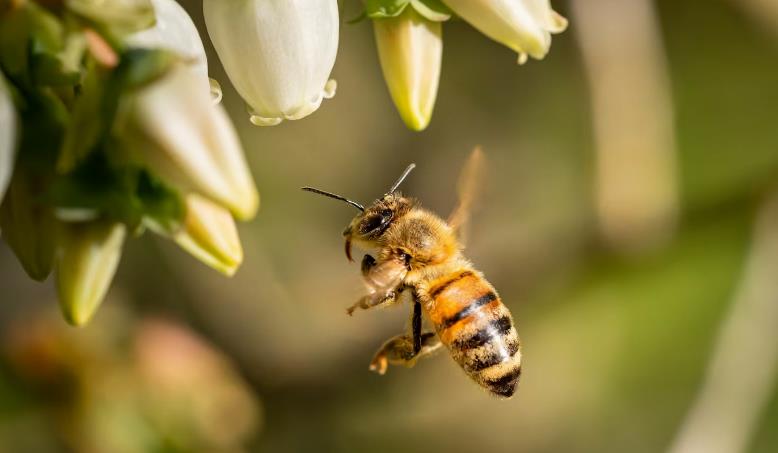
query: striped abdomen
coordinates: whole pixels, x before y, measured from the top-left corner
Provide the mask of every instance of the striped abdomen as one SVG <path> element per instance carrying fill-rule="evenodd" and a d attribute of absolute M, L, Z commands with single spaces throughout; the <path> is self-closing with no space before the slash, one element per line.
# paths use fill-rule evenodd
<path fill-rule="evenodd" d="M 474 271 L 464 270 L 436 281 L 430 286 L 429 295 L 434 302 L 428 307 L 428 314 L 441 340 L 449 349 L 453 357 L 474 380 L 498 396 L 509 397 L 515 392 L 519 379 L 521 368 L 520 342 L 509 311 L 501 301 L 495 290 L 484 278 Z"/>

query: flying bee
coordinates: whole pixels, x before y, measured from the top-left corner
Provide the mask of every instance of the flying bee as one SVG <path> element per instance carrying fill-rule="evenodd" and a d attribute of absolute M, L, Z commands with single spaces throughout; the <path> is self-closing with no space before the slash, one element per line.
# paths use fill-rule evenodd
<path fill-rule="evenodd" d="M 377 251 L 374 256 L 367 254 L 362 258 L 361 269 L 368 293 L 347 310 L 350 315 L 356 310 L 397 304 L 405 292 L 410 293 L 413 307 L 410 333 L 396 336 L 385 342 L 375 355 L 369 369 L 384 375 L 389 364 L 410 366 L 445 345 L 453 358 L 474 381 L 499 397 L 511 397 L 516 390 L 521 372 L 520 341 L 511 315 L 494 288 L 463 254 L 459 236 L 468 217 L 476 184 L 475 177 L 482 160 L 482 153 L 477 148 L 472 154 L 460 180 L 459 204 L 447 221 L 422 208 L 417 200 L 403 196 L 397 189 L 416 165 L 410 164 L 385 195 L 367 207 L 342 196 L 308 187 L 302 189 L 349 203 L 360 211 L 343 231 L 346 257 L 352 262 L 352 246 Z M 422 310 L 435 330 L 422 332 Z"/>

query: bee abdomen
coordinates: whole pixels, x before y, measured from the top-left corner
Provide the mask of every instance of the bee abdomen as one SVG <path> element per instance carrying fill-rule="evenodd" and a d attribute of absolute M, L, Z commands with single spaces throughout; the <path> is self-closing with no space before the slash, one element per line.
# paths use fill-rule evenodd
<path fill-rule="evenodd" d="M 453 357 L 474 380 L 498 396 L 509 397 L 514 393 L 521 373 L 521 363 L 520 344 L 510 313 L 489 283 L 473 272 L 466 271 L 444 279 L 432 287 L 430 294 L 434 301 L 429 313 L 441 340 L 449 349 Z"/>

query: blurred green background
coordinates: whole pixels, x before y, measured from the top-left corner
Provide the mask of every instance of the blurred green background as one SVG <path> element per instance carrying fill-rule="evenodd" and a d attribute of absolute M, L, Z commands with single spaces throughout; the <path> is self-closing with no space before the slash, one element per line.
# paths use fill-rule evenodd
<path fill-rule="evenodd" d="M 597 135 L 597 110 L 587 66 L 585 46 L 576 11 L 590 7 L 588 0 L 555 1 L 553 7 L 571 20 L 570 29 L 555 38 L 547 59 L 517 67 L 514 53 L 486 39 L 461 21 L 446 23 L 443 72 L 435 116 L 424 134 L 407 131 L 395 111 L 381 76 L 370 24 L 342 25 L 338 58 L 333 73 L 340 91 L 309 118 L 270 128 L 254 128 L 207 39 L 199 0 L 181 1 L 197 23 L 209 54 L 211 74 L 224 88 L 224 102 L 238 128 L 262 196 L 261 214 L 240 231 L 247 258 L 234 279 L 223 278 L 168 243 L 149 235 L 129 242 L 110 295 L 89 328 L 74 331 L 58 317 L 53 287 L 28 280 L 5 244 L 0 245 L 0 452 L 245 451 L 666 452 L 680 433 L 706 379 L 718 336 L 752 267 L 745 264 L 760 245 L 753 226 L 778 180 L 778 14 L 770 1 L 666 0 L 655 2 L 656 39 L 648 47 L 662 51 L 658 73 L 666 93 L 634 93 L 649 99 L 666 96 L 671 103 L 665 112 L 676 176 L 637 181 L 646 191 L 671 189 L 669 214 L 648 229 L 630 228 L 616 237 L 601 228 L 608 214 L 596 208 L 599 191 L 629 192 L 630 187 L 603 187 L 598 169 L 608 154 L 596 151 L 609 135 Z M 496 287 L 516 318 L 525 356 L 521 387 L 512 401 L 495 400 L 470 381 L 444 352 L 409 369 L 393 368 L 383 378 L 367 371 L 374 349 L 407 326 L 408 306 L 346 315 L 345 309 L 363 293 L 358 266 L 345 260 L 340 233 L 355 212 L 351 208 L 298 191 L 303 184 L 321 187 L 367 202 L 380 195 L 410 161 L 419 165 L 403 189 L 445 217 L 455 204 L 457 175 L 474 145 L 482 145 L 487 157 L 486 179 L 471 226 L 467 254 Z M 732 413 L 731 423 L 748 423 L 744 452 L 778 452 L 778 394 L 775 390 L 775 356 L 767 353 L 735 373 L 766 372 L 769 385 L 752 421 Z M 616 29 L 627 0 L 619 1 L 598 31 L 607 42 L 620 39 Z M 778 344 L 778 319 L 773 319 L 774 332 L 760 339 L 768 352 Z M 626 174 L 649 165 L 639 153 L 627 158 Z M 640 141 L 646 132 L 637 121 L 621 132 Z M 358 16 L 357 2 L 346 2 L 340 19 Z M 646 213 L 638 197 L 625 216 Z M 630 64 L 615 54 L 608 65 Z"/>

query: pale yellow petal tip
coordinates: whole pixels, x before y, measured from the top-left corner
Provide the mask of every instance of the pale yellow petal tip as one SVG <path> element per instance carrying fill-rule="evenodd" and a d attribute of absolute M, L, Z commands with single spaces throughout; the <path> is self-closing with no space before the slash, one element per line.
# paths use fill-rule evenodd
<path fill-rule="evenodd" d="M 260 197 L 255 188 L 251 192 L 247 193 L 245 197 L 239 202 L 230 207 L 230 210 L 237 220 L 245 222 L 253 219 L 256 215 L 260 206 Z"/>
<path fill-rule="evenodd" d="M 212 78 L 209 78 L 209 82 L 210 90 L 211 97 L 214 104 L 218 104 L 222 101 L 223 95 L 222 89 L 218 81 Z"/>
<path fill-rule="evenodd" d="M 569 24 L 568 20 L 555 11 L 551 10 L 551 20 L 549 24 L 549 32 L 557 34 L 562 32 L 566 30 Z"/>
<path fill-rule="evenodd" d="M 525 65 L 528 60 L 528 54 L 524 52 L 519 52 L 518 55 L 517 63 L 520 65 Z"/>
<path fill-rule="evenodd" d="M 89 323 L 96 313 L 97 310 L 95 309 L 90 312 L 81 312 L 70 310 L 66 307 L 68 307 L 64 301 L 60 304 L 63 317 L 66 322 L 70 325 L 74 327 L 80 328 L 84 327 Z"/>
<path fill-rule="evenodd" d="M 337 82 L 333 79 L 329 79 L 325 84 L 322 90 L 315 98 L 296 109 L 292 111 L 284 112 L 277 116 L 265 115 L 255 110 L 250 106 L 248 106 L 249 116 L 250 122 L 255 125 L 263 127 L 270 126 L 275 126 L 281 123 L 285 120 L 293 121 L 302 119 L 312 114 L 317 111 L 325 99 L 331 99 L 335 96 L 337 89 Z"/>
<path fill-rule="evenodd" d="M 121 224 L 107 225 L 90 224 L 67 226 L 64 230 L 62 249 L 57 264 L 57 287 L 61 310 L 65 319 L 69 324 L 80 327 L 85 325 L 91 320 L 102 303 L 110 287 L 121 257 L 123 243 L 126 235 L 126 227 Z"/>
<path fill-rule="evenodd" d="M 425 130 L 428 126 L 431 120 L 431 115 L 422 116 L 418 115 L 415 115 L 411 113 L 407 114 L 400 110 L 400 114 L 403 121 L 408 128 L 416 132 L 421 132 Z"/>
<path fill-rule="evenodd" d="M 174 241 L 184 250 L 202 263 L 228 277 L 234 276 L 243 261 L 243 249 L 238 241 L 237 247 L 229 250 L 225 249 L 219 250 L 207 250 L 205 245 L 197 243 L 194 238 L 186 234 L 179 234 L 174 237 Z"/>
<path fill-rule="evenodd" d="M 173 236 L 173 240 L 186 251 L 199 260 L 210 267 L 228 276 L 234 275 L 243 260 L 243 251 L 234 220 L 229 211 L 208 199 L 195 194 L 191 194 L 186 197 L 187 205 L 187 213 L 183 229 Z"/>
<path fill-rule="evenodd" d="M 284 120 L 281 118 L 269 118 L 254 114 L 250 114 L 249 118 L 251 123 L 256 126 L 260 126 L 264 127 L 271 126 L 275 126 L 281 123 Z"/>
<path fill-rule="evenodd" d="M 337 81 L 334 79 L 329 79 L 326 83 L 322 94 L 323 98 L 327 99 L 331 99 L 335 96 L 337 89 Z"/>

